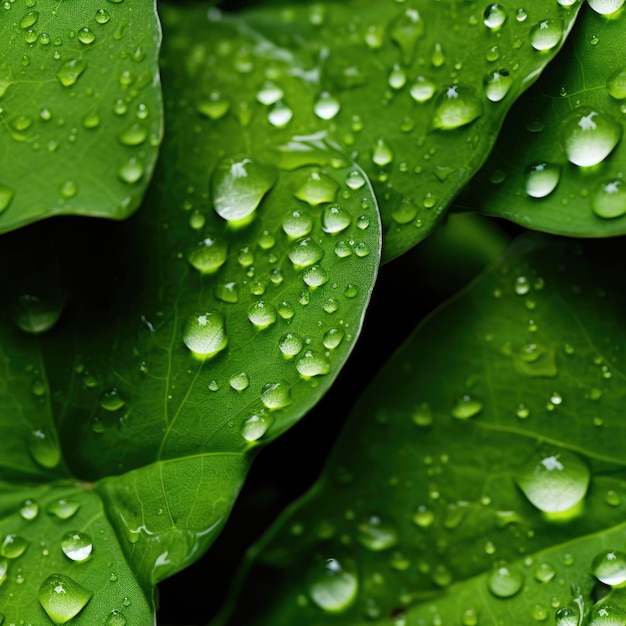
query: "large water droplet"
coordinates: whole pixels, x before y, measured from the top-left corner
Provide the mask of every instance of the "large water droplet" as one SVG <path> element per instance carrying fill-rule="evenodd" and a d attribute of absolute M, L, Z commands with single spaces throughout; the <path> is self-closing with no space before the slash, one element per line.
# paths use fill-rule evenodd
<path fill-rule="evenodd" d="M 300 353 L 304 346 L 304 341 L 301 336 L 296 333 L 290 332 L 282 336 L 279 341 L 279 349 L 284 356 L 290 358 Z"/>
<path fill-rule="evenodd" d="M 483 110 L 481 101 L 477 98 L 471 89 L 458 85 L 452 85 L 439 94 L 432 125 L 434 129 L 450 130 L 462 127 L 472 122 L 482 115 Z"/>
<path fill-rule="evenodd" d="M 495 567 L 488 576 L 487 583 L 489 591 L 495 596 L 499 598 L 509 598 L 517 594 L 521 589 L 523 585 L 524 579 L 523 575 L 518 571 L 503 564 Z"/>
<path fill-rule="evenodd" d="M 271 417 L 266 414 L 262 413 L 253 415 L 244 421 L 242 428 L 242 435 L 245 440 L 251 442 L 256 441 L 262 437 L 263 437 L 270 427 L 273 421 Z"/>
<path fill-rule="evenodd" d="M 266 81 L 258 91 L 256 97 L 259 102 L 267 106 L 275 104 L 284 97 L 284 92 L 280 87 L 271 81 Z"/>
<path fill-rule="evenodd" d="M 540 510 L 547 513 L 559 513 L 571 509 L 581 502 L 585 496 L 589 484 L 590 474 L 588 467 L 575 455 L 563 449 L 560 453 L 542 458 L 539 462 L 534 461 L 528 464 L 516 478 L 516 482 L 529 501 Z"/>
<path fill-rule="evenodd" d="M 322 568 L 317 572 L 308 588 L 309 596 L 318 607 L 330 613 L 335 613 L 343 611 L 353 604 L 357 596 L 359 587 L 358 579 L 355 574 L 343 568 L 337 559 L 328 559 Z"/>
<path fill-rule="evenodd" d="M 399 539 L 397 531 L 393 526 L 383 523 L 380 518 L 376 516 L 372 516 L 368 521 L 358 525 L 358 539 L 359 543 L 368 549 L 374 551 L 382 551 L 390 548 L 397 544 Z"/>
<path fill-rule="evenodd" d="M 255 326 L 260 329 L 264 329 L 275 323 L 277 316 L 276 309 L 271 303 L 263 301 L 258 301 L 249 306 L 247 314 L 249 321 Z"/>
<path fill-rule="evenodd" d="M 334 118 L 340 110 L 340 104 L 338 100 L 328 92 L 322 92 L 319 96 L 314 105 L 314 112 L 317 117 L 324 120 L 329 120 Z"/>
<path fill-rule="evenodd" d="M 216 311 L 189 316 L 183 325 L 183 341 L 188 348 L 194 353 L 210 359 L 225 348 L 228 343 L 228 339 L 225 328 L 225 320 L 223 314 Z"/>
<path fill-rule="evenodd" d="M 542 52 L 551 50 L 560 43 L 563 35 L 563 25 L 561 20 L 543 20 L 531 28 L 530 35 L 531 44 L 534 49 Z"/>
<path fill-rule="evenodd" d="M 207 237 L 196 246 L 189 251 L 187 255 L 187 259 L 192 266 L 204 274 L 213 274 L 225 263 L 228 255 L 228 248 L 225 242 L 215 238 Z"/>
<path fill-rule="evenodd" d="M 626 612 L 619 606 L 610 602 L 605 602 L 592 608 L 587 626 L 626 626 Z"/>
<path fill-rule="evenodd" d="M 124 182 L 128 184 L 136 184 L 144 175 L 145 171 L 145 167 L 141 159 L 137 157 L 131 157 L 118 168 L 117 173 L 118 177 Z"/>
<path fill-rule="evenodd" d="M 599 185 L 591 196 L 590 201 L 593 212 L 600 217 L 609 219 L 623 216 L 626 212 L 626 187 L 621 179 L 615 179 Z"/>
<path fill-rule="evenodd" d="M 15 322 L 21 330 L 29 333 L 40 334 L 49 330 L 55 325 L 61 314 L 64 306 L 64 298 L 59 294 L 53 294 L 51 293 L 41 297 L 33 294 L 22 294 L 17 297 L 13 303 L 12 308 L 12 315 Z"/>
<path fill-rule="evenodd" d="M 57 625 L 64 624 L 79 614 L 92 597 L 92 593 L 67 576 L 59 574 L 55 574 L 48 577 L 40 586 L 38 594 L 39 602 L 52 622 Z"/>
<path fill-rule="evenodd" d="M 313 206 L 328 202 L 334 202 L 339 186 L 332 178 L 318 171 L 313 171 L 294 193 L 295 197 Z"/>
<path fill-rule="evenodd" d="M 568 115 L 563 122 L 561 129 L 561 140 L 569 161 L 577 166 L 593 166 L 598 164 L 610 154 L 620 141 L 623 131 L 622 125 L 606 115 L 588 107 L 580 107 Z"/>
<path fill-rule="evenodd" d="M 624 4 L 624 0 L 588 0 L 588 5 L 595 11 L 600 14 L 605 15 L 610 15 L 614 13 L 620 9 Z"/>
<path fill-rule="evenodd" d="M 580 611 L 576 607 L 561 607 L 556 613 L 555 618 L 555 626 L 579 626 L 580 622 Z"/>
<path fill-rule="evenodd" d="M 594 576 L 603 583 L 612 586 L 620 585 L 626 581 L 626 554 L 617 550 L 607 550 L 600 553 L 593 559 L 591 569 Z"/>
<path fill-rule="evenodd" d="M 421 103 L 425 102 L 431 99 L 435 93 L 436 87 L 434 83 L 428 79 L 422 76 L 418 76 L 410 89 L 410 95 L 416 102 Z"/>
<path fill-rule="evenodd" d="M 304 210 L 292 210 L 283 218 L 282 227 L 285 233 L 291 237 L 297 238 L 306 236 L 310 233 L 313 227 L 313 221 L 310 215 Z"/>
<path fill-rule="evenodd" d="M 324 256 L 324 250 L 310 238 L 303 238 L 305 239 L 300 239 L 293 243 L 289 249 L 288 256 L 296 270 L 300 270 L 316 263 Z"/>
<path fill-rule="evenodd" d="M 618 100 L 626 99 L 626 67 L 616 70 L 607 80 L 606 87 L 610 96 Z"/>
<path fill-rule="evenodd" d="M 272 126 L 279 128 L 283 128 L 290 122 L 293 117 L 293 111 L 286 104 L 281 101 L 272 106 L 268 114 L 268 120 Z"/>
<path fill-rule="evenodd" d="M 29 443 L 29 451 L 34 460 L 43 467 L 48 468 L 53 468 L 57 466 L 61 458 L 61 451 L 55 433 L 44 427 L 32 431 Z"/>
<path fill-rule="evenodd" d="M 505 9 L 500 4 L 489 4 L 484 12 L 483 21 L 485 25 L 491 30 L 497 30 L 503 25 L 506 20 L 507 16 Z"/>
<path fill-rule="evenodd" d="M 330 363 L 328 359 L 324 354 L 309 350 L 307 350 L 296 359 L 296 368 L 300 375 L 306 378 L 324 375 L 330 371 Z"/>
<path fill-rule="evenodd" d="M 23 502 L 20 507 L 20 513 L 21 517 L 25 520 L 30 521 L 34 520 L 38 516 L 39 510 L 39 506 L 37 502 L 33 500 L 28 499 Z"/>
<path fill-rule="evenodd" d="M 522 375 L 532 377 L 543 377 L 554 378 L 558 373 L 558 369 L 556 363 L 556 356 L 554 348 L 544 346 L 540 344 L 532 343 L 523 345 L 519 350 L 512 351 L 513 361 L 515 371 Z"/>
<path fill-rule="evenodd" d="M 530 197 L 537 198 L 544 198 L 554 191 L 560 180 L 560 170 L 559 166 L 543 162 L 532 163 L 526 170 L 525 175 L 525 191 Z"/>
<path fill-rule="evenodd" d="M 79 59 L 73 59 L 65 62 L 58 71 L 56 75 L 59 81 L 63 86 L 68 87 L 75 84 L 80 76 L 85 70 L 87 67 L 87 61 L 81 58 Z"/>
<path fill-rule="evenodd" d="M 337 206 L 329 206 L 324 210 L 323 217 L 323 228 L 326 232 L 334 234 L 344 230 L 351 224 L 351 217 L 350 213 L 341 207 Z"/>
<path fill-rule="evenodd" d="M 83 562 L 90 558 L 93 548 L 93 544 L 91 538 L 83 532 L 73 531 L 64 535 L 61 544 L 62 551 L 69 559 L 75 562 Z"/>
<path fill-rule="evenodd" d="M 249 158 L 241 158 L 229 157 L 223 159 L 217 164 L 211 179 L 211 189 L 215 210 L 223 219 L 236 222 L 250 218 L 258 207 L 266 193 L 272 188 L 275 183 L 277 176 L 275 168 L 256 162 Z"/>
<path fill-rule="evenodd" d="M 504 99 L 513 85 L 513 80 L 507 70 L 501 69 L 490 72 L 484 79 L 484 89 L 486 97 L 493 102 L 498 102 Z"/>
<path fill-rule="evenodd" d="M 316 265 L 311 265 L 302 272 L 301 276 L 304 283 L 313 288 L 319 287 L 325 284 L 329 279 L 329 274 L 322 266 Z"/>
<path fill-rule="evenodd" d="M 221 119 L 230 110 L 230 102 L 225 98 L 223 98 L 219 92 L 212 92 L 209 96 L 208 100 L 202 102 L 197 105 L 197 111 L 201 114 L 213 120 Z"/>
<path fill-rule="evenodd" d="M 30 544 L 26 539 L 16 534 L 11 533 L 6 535 L 0 546 L 0 555 L 9 559 L 16 559 L 22 556 Z"/>
<path fill-rule="evenodd" d="M 267 409 L 276 410 L 283 408 L 291 404 L 291 399 L 289 387 L 282 383 L 267 383 L 264 387 L 261 393 L 261 401 Z"/>

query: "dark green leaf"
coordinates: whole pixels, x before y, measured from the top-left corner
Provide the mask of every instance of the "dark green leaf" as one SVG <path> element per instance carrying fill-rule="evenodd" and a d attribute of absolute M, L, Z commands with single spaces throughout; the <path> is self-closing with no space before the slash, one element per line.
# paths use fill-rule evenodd
<path fill-rule="evenodd" d="M 100 2 L 95 0 L 60 2 L 56 0 L 17 0 L 5 3 L 0 24 L 0 141 L 3 167 L 0 173 L 0 233 L 52 215 L 75 214 L 124 219 L 138 207 L 152 173 L 162 132 L 162 107 L 158 68 L 158 57 L 161 34 L 154 0 Z"/>
<path fill-rule="evenodd" d="M 623 15 L 603 16 L 586 7 L 563 52 L 538 82 L 515 106 L 507 120 L 490 160 L 463 195 L 460 201 L 489 215 L 504 217 L 529 228 L 570 236 L 591 237 L 618 235 L 626 232 L 626 190 L 623 179 L 626 162 L 626 144 L 623 140 L 626 105 L 626 67 L 623 51 L 625 24 Z"/>
<path fill-rule="evenodd" d="M 587 245 L 528 235 L 519 240 L 501 262 L 425 321 L 388 363 L 356 405 L 317 485 L 299 502 L 292 506 L 252 551 L 240 593 L 229 606 L 236 614 L 216 623 L 289 625 L 355 624 L 467 624 L 520 626 L 549 619 L 581 593 L 589 611 L 605 587 L 591 576 L 593 559 L 607 549 L 622 550 L 626 487 L 623 458 L 623 357 L 624 265 L 621 241 Z M 620 604 L 617 591 L 609 599 Z"/>
<path fill-rule="evenodd" d="M 341 3 L 315 3 L 286 8 L 268 7 L 245 13 L 240 21 L 212 12 L 208 24 L 198 10 L 183 17 L 194 39 L 203 40 L 212 32 L 214 66 L 209 84 L 198 75 L 198 88 L 207 92 L 199 113 L 212 118 L 221 135 L 228 135 L 235 124 L 249 124 L 256 146 L 283 140 L 286 135 L 324 131 L 349 150 L 371 178 L 380 201 L 385 230 L 385 259 L 392 259 L 428 236 L 448 205 L 487 158 L 507 109 L 555 55 L 574 21 L 581 2 L 565 7 L 556 2 L 526 2 L 523 10 L 516 4 L 455 3 L 415 1 L 400 3 L 354 0 Z"/>

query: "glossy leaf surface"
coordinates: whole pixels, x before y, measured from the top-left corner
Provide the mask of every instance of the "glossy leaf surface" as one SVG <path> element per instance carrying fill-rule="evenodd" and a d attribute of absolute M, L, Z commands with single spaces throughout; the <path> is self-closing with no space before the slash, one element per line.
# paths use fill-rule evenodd
<path fill-rule="evenodd" d="M 624 140 L 626 101 L 626 60 L 622 51 L 626 25 L 622 12 L 605 17 L 586 6 L 563 52 L 532 89 L 517 102 L 504 126 L 493 153 L 485 167 L 465 191 L 460 201 L 489 215 L 504 217 L 529 228 L 568 236 L 585 237 L 603 237 L 624 234 L 626 230 L 626 191 L 623 180 L 626 167 L 626 144 Z"/>
<path fill-rule="evenodd" d="M 252 551 L 238 596 L 229 604 L 235 615 L 223 615 L 215 623 L 282 624 L 447 624 L 528 625 L 582 607 L 584 615 L 613 610 L 595 602 L 623 603 L 600 576 L 598 562 L 606 551 L 623 549 L 623 525 L 626 489 L 623 462 L 623 287 L 616 279 L 624 266 L 619 241 L 585 245 L 537 236 L 523 236 L 494 267 L 425 321 L 391 359 L 356 405 L 317 485 L 301 500 L 295 503 Z M 603 621 L 575 621 L 595 625 Z"/>
<path fill-rule="evenodd" d="M 0 174 L 0 232 L 8 231 L 52 215 L 75 214 L 121 219 L 126 218 L 137 209 L 152 174 L 162 133 L 162 103 L 158 66 L 161 32 L 154 0 L 103 2 L 92 0 L 72 2 L 16 0 L 5 3 L 0 20 L 0 159 L 3 165 Z"/>

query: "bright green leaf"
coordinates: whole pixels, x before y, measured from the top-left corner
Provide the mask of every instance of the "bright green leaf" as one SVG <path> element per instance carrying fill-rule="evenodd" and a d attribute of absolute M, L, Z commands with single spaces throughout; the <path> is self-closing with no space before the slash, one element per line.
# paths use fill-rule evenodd
<path fill-rule="evenodd" d="M 623 313 L 624 305 L 622 241 L 582 244 L 526 235 L 490 270 L 426 320 L 392 358 L 357 403 L 316 487 L 289 509 L 251 552 L 238 597 L 232 597 L 230 619 L 224 613 L 216 623 L 270 624 L 274 626 L 379 623 L 387 625 L 468 624 L 520 626 L 553 619 L 557 609 L 580 603 L 593 612 L 612 610 L 601 605 L 591 606 L 607 591 L 590 574 L 616 585 L 626 573 L 593 562 L 609 549 L 623 551 L 626 480 L 623 458 Z M 618 591 L 605 599 L 620 604 Z"/>
<path fill-rule="evenodd" d="M 154 0 L 103 2 L 92 0 L 73 2 L 17 0 L 5 3 L 0 22 L 0 137 L 2 168 L 0 175 L 0 232 L 8 231 L 52 215 L 74 214 L 123 219 L 136 210 L 144 194 L 155 163 L 162 132 L 162 107 L 158 67 L 158 57 L 161 33 Z"/>
<path fill-rule="evenodd" d="M 228 136 L 234 124 L 249 124 L 256 145 L 279 142 L 287 135 L 324 131 L 351 153 L 372 179 L 381 206 L 385 235 L 385 259 L 394 258 L 430 234 L 446 208 L 488 156 L 507 110 L 555 55 L 573 23 L 581 3 L 577 1 L 566 7 L 556 2 L 526 2 L 522 10 L 517 4 L 451 3 L 413 1 L 402 3 L 355 0 L 341 3 L 318 3 L 289 7 L 265 7 L 242 14 L 239 21 L 216 12 L 210 13 L 208 22 L 200 12 L 188 11 L 184 19 L 195 40 L 202 41 L 212 34 L 215 69 L 198 113 L 212 119 L 221 133 Z"/>
<path fill-rule="evenodd" d="M 490 215 L 507 218 L 529 228 L 568 236 L 596 237 L 626 234 L 626 189 L 623 179 L 626 163 L 626 142 L 622 139 L 626 125 L 624 118 L 626 107 L 626 67 L 623 51 L 625 24 L 623 15 L 603 16 L 586 7 L 563 52 L 533 88 L 516 104 L 506 122 L 490 160 L 465 192 L 460 202 Z"/>
<path fill-rule="evenodd" d="M 210 122 L 189 123 L 205 95 L 186 68 L 212 63 L 199 41 L 193 47 L 173 12 L 168 23 L 171 45 L 164 48 L 163 73 L 165 89 L 178 95 L 165 103 L 168 132 L 157 173 L 140 212 L 122 224 L 66 217 L 3 235 L 0 377 L 0 491 L 2 503 L 0 543 L 15 535 L 28 542 L 28 549 L 9 558 L 7 578 L 0 586 L 0 605 L 8 623 L 46 624 L 45 611 L 55 623 L 100 624 L 120 610 L 128 624 L 148 624 L 153 618 L 153 586 L 200 557 L 224 525 L 255 452 L 302 417 L 327 391 L 350 354 L 359 333 L 380 260 L 382 237 L 376 202 L 365 173 L 323 137 L 295 139 L 277 151 L 257 149 L 246 134 L 220 135 Z M 63 551 L 63 539 L 75 543 L 80 563 Z M 30 519 L 26 501 L 38 504 L 38 514 Z M 57 503 L 67 520 L 46 511 Z M 83 560 L 88 540 L 94 554 Z M 80 505 L 68 515 L 67 501 Z M 5 563 L 0 556 L 0 581 Z"/>

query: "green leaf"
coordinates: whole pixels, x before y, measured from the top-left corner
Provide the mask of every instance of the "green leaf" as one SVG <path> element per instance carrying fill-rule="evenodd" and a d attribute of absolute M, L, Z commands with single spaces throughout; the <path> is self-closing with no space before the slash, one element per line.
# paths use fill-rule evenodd
<path fill-rule="evenodd" d="M 622 180 L 626 161 L 626 144 L 623 140 L 626 93 L 626 67 L 623 56 L 624 18 L 622 12 L 604 17 L 586 6 L 564 50 L 532 89 L 520 99 L 507 119 L 490 160 L 463 194 L 460 203 L 474 207 L 486 214 L 506 218 L 531 229 L 577 237 L 607 237 L 626 233 L 626 189 Z"/>
<path fill-rule="evenodd" d="M 380 262 L 381 228 L 376 202 L 364 172 L 323 138 L 295 139 L 278 152 L 253 149 L 245 134 L 217 135 L 211 122 L 188 123 L 203 96 L 185 66 L 212 62 L 201 55 L 212 43 L 190 42 L 174 11 L 168 24 L 171 46 L 165 46 L 163 59 L 165 92 L 177 95 L 166 104 L 168 132 L 156 174 L 141 210 L 123 224 L 65 217 L 4 235 L 1 260 L 0 355 L 0 540 L 14 553 L 0 562 L 0 607 L 8 623 L 53 623 L 91 624 L 152 623 L 154 584 L 192 563 L 205 551 L 224 525 L 255 453 L 309 411 L 333 383 L 356 341 Z M 67 532 L 76 535 L 74 554 L 82 554 L 91 539 L 94 555 L 79 563 L 61 549 Z M 38 515 L 30 517 L 21 512 L 27 499 L 38 505 Z M 80 505 L 71 516 L 60 500 Z M 358 190 L 346 183 L 359 178 Z"/>
<path fill-rule="evenodd" d="M 254 127 L 255 144 L 278 142 L 286 134 L 325 131 L 353 155 L 372 180 L 381 205 L 385 235 L 385 259 L 391 259 L 415 245 L 432 231 L 448 205 L 488 157 L 505 114 L 513 102 L 537 77 L 558 50 L 575 19 L 580 1 L 565 7 L 556 2 L 526 2 L 523 10 L 514 4 L 408 2 L 400 4 L 356 0 L 340 3 L 315 3 L 286 8 L 267 7 L 243 13 L 239 21 L 216 12 L 210 14 L 208 26 L 199 14 L 187 14 L 188 28 L 196 39 L 203 39 L 202 32 L 213 32 L 216 73 L 206 92 L 214 91 L 204 107 L 204 114 L 213 118 L 224 135 L 237 119 Z"/>
<path fill-rule="evenodd" d="M 16 0 L 6 4 L 0 24 L 0 106 L 0 139 L 3 167 L 0 176 L 0 232 L 8 231 L 52 215 L 74 214 L 123 219 L 133 213 L 139 205 L 153 170 L 162 133 L 162 103 L 158 70 L 158 57 L 161 33 L 154 0 L 103 2 L 92 0 L 72 2 Z"/>
<path fill-rule="evenodd" d="M 249 554 L 239 590 L 216 623 L 274 624 L 440 624 L 524 625 L 548 619 L 579 596 L 590 611 L 608 588 L 591 577 L 593 559 L 608 549 L 623 550 L 626 479 L 623 460 L 623 269 L 622 241 L 581 244 L 536 236 L 523 236 L 494 267 L 423 322 L 386 365 L 355 406 L 318 482 L 306 496 L 289 508 Z M 620 603 L 615 591 L 609 600 Z"/>

